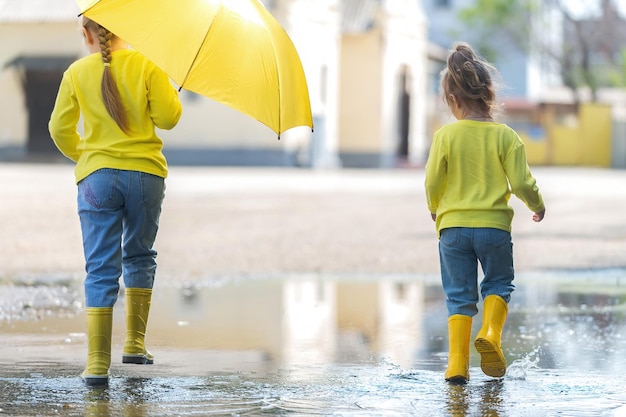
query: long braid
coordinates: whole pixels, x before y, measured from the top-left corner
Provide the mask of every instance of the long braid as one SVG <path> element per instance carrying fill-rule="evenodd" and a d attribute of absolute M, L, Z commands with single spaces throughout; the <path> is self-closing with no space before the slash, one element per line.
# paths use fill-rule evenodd
<path fill-rule="evenodd" d="M 123 132 L 128 133 L 129 131 L 127 114 L 124 110 L 120 94 L 111 71 L 111 65 L 112 57 L 111 44 L 114 37 L 113 33 L 101 26 L 85 17 L 84 27 L 90 26 L 97 29 L 97 35 L 101 51 L 101 54 L 104 65 L 104 69 L 101 84 L 101 90 L 105 108 Z"/>

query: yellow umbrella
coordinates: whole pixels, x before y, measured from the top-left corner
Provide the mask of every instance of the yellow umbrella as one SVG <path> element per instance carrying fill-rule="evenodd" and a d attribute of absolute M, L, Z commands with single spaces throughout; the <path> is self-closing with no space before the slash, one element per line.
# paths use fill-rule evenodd
<path fill-rule="evenodd" d="M 81 13 L 113 32 L 164 70 L 181 87 L 220 102 L 254 118 L 272 129 L 279 135 L 286 130 L 298 126 L 313 127 L 307 83 L 299 56 L 290 38 L 282 27 L 258 0 L 77 0 Z"/>

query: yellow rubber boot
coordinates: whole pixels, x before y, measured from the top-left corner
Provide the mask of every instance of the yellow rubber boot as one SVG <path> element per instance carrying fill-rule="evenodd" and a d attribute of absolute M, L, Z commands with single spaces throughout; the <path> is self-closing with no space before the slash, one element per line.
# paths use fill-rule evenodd
<path fill-rule="evenodd" d="M 481 357 L 481 368 L 486 375 L 494 377 L 501 377 L 505 375 L 506 371 L 506 362 L 501 347 L 501 335 L 508 311 L 508 306 L 504 299 L 496 295 L 489 295 L 484 299 L 483 322 L 482 326 L 475 340 L 475 346 Z"/>
<path fill-rule="evenodd" d="M 86 367 L 81 376 L 86 384 L 92 386 L 106 385 L 108 383 L 111 358 L 111 347 L 112 319 L 113 309 L 110 307 L 103 308 L 97 307 L 86 307 L 87 319 L 87 331 L 88 351 Z"/>
<path fill-rule="evenodd" d="M 449 344 L 448 365 L 445 374 L 445 380 L 454 383 L 458 383 L 465 384 L 469 378 L 469 352 L 472 321 L 472 317 L 464 315 L 457 314 L 448 317 L 448 338 Z"/>
<path fill-rule="evenodd" d="M 122 362 L 136 364 L 153 364 L 154 359 L 152 354 L 145 348 L 145 336 L 149 313 L 152 293 L 152 289 L 138 288 L 125 288 L 126 315 L 126 338 L 123 353 Z"/>

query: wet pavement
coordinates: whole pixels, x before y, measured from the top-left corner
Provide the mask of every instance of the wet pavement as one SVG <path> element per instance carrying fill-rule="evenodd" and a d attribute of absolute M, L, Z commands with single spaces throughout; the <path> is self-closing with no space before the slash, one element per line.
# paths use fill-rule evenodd
<path fill-rule="evenodd" d="M 122 365 L 124 297 L 115 306 L 112 378 L 108 388 L 87 389 L 78 378 L 84 364 L 86 344 L 82 287 L 82 260 L 71 167 L 63 165 L 0 165 L 0 182 L 3 190 L 0 277 L 0 415 L 31 416 L 311 415 L 524 416 L 626 416 L 626 392 L 622 380 L 626 342 L 626 172 L 609 170 L 540 168 L 535 171 L 548 205 L 548 217 L 539 225 L 518 205 L 513 234 L 518 275 L 502 342 L 509 366 L 505 379 L 490 379 L 481 373 L 476 352 L 472 348 L 471 381 L 465 386 L 451 386 L 443 381 L 447 349 L 445 308 L 437 274 L 436 239 L 422 198 L 422 170 L 321 172 L 290 170 L 172 168 L 158 243 L 159 265 L 147 341 L 156 358 L 154 366 Z M 473 335 L 481 320 L 476 316 Z"/>
<path fill-rule="evenodd" d="M 156 288 L 147 342 L 156 359 L 154 366 L 121 365 L 124 305 L 121 301 L 115 308 L 112 378 L 108 388 L 86 389 L 77 375 L 81 373 L 86 343 L 79 289 L 74 285 L 26 286 L 4 285 L 0 290 L 23 310 L 3 311 L 4 319 L 0 324 L 3 341 L 0 351 L 0 415 L 57 415 L 66 416 L 277 415 L 562 416 L 626 416 L 626 389 L 621 382 L 626 366 L 622 359 L 626 346 L 626 289 L 623 285 L 626 270 L 607 270 L 599 272 L 534 274 L 522 275 L 502 338 L 509 367 L 504 379 L 491 379 L 480 372 L 477 353 L 472 349 L 471 380 L 466 386 L 449 385 L 443 381 L 446 358 L 446 321 L 438 283 L 428 279 L 355 279 L 309 276 L 236 280 L 190 285 L 169 285 Z"/>

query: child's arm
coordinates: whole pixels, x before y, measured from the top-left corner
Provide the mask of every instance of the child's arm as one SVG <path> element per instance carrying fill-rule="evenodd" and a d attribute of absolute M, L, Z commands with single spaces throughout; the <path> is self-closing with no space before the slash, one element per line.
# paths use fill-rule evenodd
<path fill-rule="evenodd" d="M 178 97 L 178 93 L 171 83 L 168 76 L 161 70 L 153 64 L 149 75 L 150 79 L 150 84 L 148 92 L 150 115 L 155 125 L 159 128 L 168 130 L 173 128 L 178 122 L 182 113 L 182 107 Z"/>
<path fill-rule="evenodd" d="M 428 209 L 430 210 L 432 219 L 436 221 L 436 213 L 440 203 L 447 181 L 447 162 L 444 153 L 440 148 L 441 144 L 439 139 L 436 134 L 431 147 L 425 169 L 425 179 L 424 184 Z"/>
<path fill-rule="evenodd" d="M 63 77 L 50 119 L 49 124 L 49 132 L 55 144 L 62 154 L 76 163 L 80 155 L 77 146 L 80 140 L 80 136 L 77 130 L 77 125 L 80 118 L 80 108 L 76 96 L 73 92 L 71 80 L 71 75 L 68 70 Z"/>
<path fill-rule="evenodd" d="M 536 180 L 532 175 L 527 162 L 525 151 L 523 144 L 520 139 L 519 144 L 507 154 L 504 163 L 504 168 L 511 187 L 511 192 L 514 194 L 534 213 L 533 220 L 537 222 L 541 221 L 545 214 L 545 205 L 541 194 L 536 184 Z"/>

